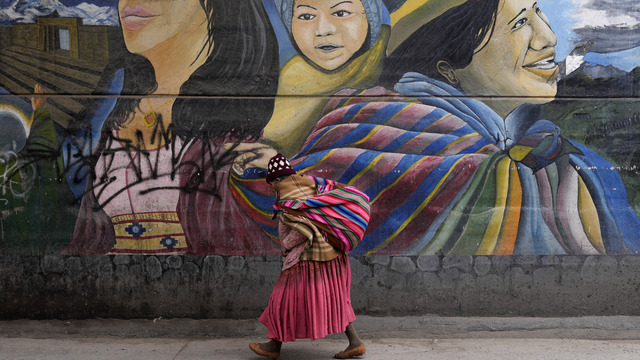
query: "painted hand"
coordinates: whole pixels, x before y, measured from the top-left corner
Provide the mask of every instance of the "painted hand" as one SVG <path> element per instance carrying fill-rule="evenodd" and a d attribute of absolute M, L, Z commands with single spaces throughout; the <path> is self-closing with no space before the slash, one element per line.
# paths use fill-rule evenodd
<path fill-rule="evenodd" d="M 32 105 L 33 111 L 35 111 L 41 107 L 43 106 L 46 101 L 46 99 L 44 96 L 40 96 L 45 94 L 45 92 L 41 85 L 36 83 L 34 87 L 34 95 L 31 99 L 31 103 Z"/>
<path fill-rule="evenodd" d="M 242 175 L 248 168 L 261 168 L 266 169 L 268 164 L 269 159 L 277 154 L 277 151 L 271 146 L 259 143 L 241 143 L 239 144 L 227 143 L 223 146 L 227 149 L 235 151 L 239 154 L 234 160 L 232 167 L 232 171 L 238 175 Z"/>

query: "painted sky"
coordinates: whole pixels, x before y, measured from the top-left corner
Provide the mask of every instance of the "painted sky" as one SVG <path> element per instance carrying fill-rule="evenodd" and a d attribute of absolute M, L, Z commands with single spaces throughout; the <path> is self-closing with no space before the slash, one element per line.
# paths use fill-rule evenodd
<path fill-rule="evenodd" d="M 114 7 L 118 6 L 118 0 L 59 0 L 63 5 L 68 6 L 76 6 L 85 2 L 90 4 L 94 4 L 100 6 L 112 6 Z M 17 1 L 15 0 L 0 0 L 0 8 L 5 8 Z M 179 0 L 177 1 L 183 1 Z"/>
<path fill-rule="evenodd" d="M 552 27 L 558 38 L 558 43 L 556 48 L 558 60 L 563 60 L 577 46 L 592 40 L 591 52 L 585 56 L 585 61 L 595 64 L 612 65 L 624 70 L 629 71 L 640 65 L 640 2 L 636 0 L 539 0 L 539 6 L 549 18 Z"/>
<path fill-rule="evenodd" d="M 59 0 L 63 5 L 68 6 L 76 6 L 81 3 L 84 2 L 97 5 L 98 6 L 113 6 L 113 7 L 117 6 L 118 0 Z M 0 0 L 0 7 L 6 7 L 14 3 L 16 0 Z"/>
<path fill-rule="evenodd" d="M 60 2 L 66 6 L 76 6 L 81 3 L 84 2 L 97 5 L 98 6 L 109 6 L 116 7 L 118 3 L 118 0 L 59 0 Z"/>

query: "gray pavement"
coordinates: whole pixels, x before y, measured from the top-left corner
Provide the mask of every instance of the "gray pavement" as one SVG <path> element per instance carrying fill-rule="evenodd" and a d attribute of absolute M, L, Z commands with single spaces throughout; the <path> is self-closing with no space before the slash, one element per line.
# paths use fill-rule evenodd
<path fill-rule="evenodd" d="M 429 316 L 407 317 L 375 317 L 359 316 L 355 324 L 369 349 L 362 359 L 524 359 L 640 359 L 640 317 L 618 316 L 606 317 L 552 318 L 464 318 Z M 265 341 L 265 328 L 255 320 L 173 319 L 135 320 L 92 319 L 88 320 L 30 320 L 0 321 L 0 360 L 30 359 L 142 359 L 261 359 L 248 348 L 249 341 Z M 284 344 L 281 359 L 327 359 L 346 346 L 346 340 L 341 333 L 315 341 L 302 340 Z"/>
<path fill-rule="evenodd" d="M 532 359 L 557 360 L 576 359 L 598 360 L 609 359 L 631 359 L 636 360 L 640 358 L 640 342 L 631 340 L 601 340 L 494 338 L 472 339 L 366 339 L 367 352 L 361 359 L 472 359 L 477 360 L 514 359 L 525 360 Z M 129 339 L 100 337 L 102 338 L 47 339 L 7 338 L 0 339 L 0 360 L 11 359 L 47 360 L 54 359 L 77 360 L 94 359 L 98 360 L 129 359 L 169 360 L 206 359 L 266 359 L 253 354 L 247 345 L 251 339 L 243 338 L 213 339 L 169 339 L 147 338 Z M 345 347 L 345 342 L 334 339 L 323 339 L 315 341 L 300 341 L 285 344 L 280 359 L 284 360 L 293 359 L 330 359 L 334 353 Z"/>

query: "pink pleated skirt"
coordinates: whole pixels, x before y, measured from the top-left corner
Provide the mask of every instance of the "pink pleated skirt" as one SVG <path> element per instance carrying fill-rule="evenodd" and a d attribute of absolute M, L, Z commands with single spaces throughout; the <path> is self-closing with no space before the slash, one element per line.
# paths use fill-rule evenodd
<path fill-rule="evenodd" d="M 267 327 L 268 338 L 284 342 L 288 342 L 307 338 L 313 340 L 321 338 L 329 334 L 344 332 L 349 323 L 355 320 L 355 316 L 351 303 L 350 291 L 351 281 L 351 271 L 348 259 L 344 253 L 330 261 L 301 261 L 281 273 L 272 293 L 267 307 L 258 320 Z"/>

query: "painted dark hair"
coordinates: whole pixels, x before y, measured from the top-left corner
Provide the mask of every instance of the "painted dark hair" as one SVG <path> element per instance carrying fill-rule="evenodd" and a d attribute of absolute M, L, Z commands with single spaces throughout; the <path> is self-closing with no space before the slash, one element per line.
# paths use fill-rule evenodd
<path fill-rule="evenodd" d="M 279 66 L 277 43 L 275 35 L 261 1 L 249 0 L 199 0 L 208 20 L 208 35 L 201 53 L 210 53 L 205 63 L 199 67 L 181 87 L 179 96 L 173 104 L 171 126 L 173 135 L 188 139 L 203 136 L 211 138 L 226 137 L 237 139 L 253 139 L 258 136 L 272 115 L 277 85 Z M 128 53 L 115 64 L 125 67 L 124 84 L 120 97 L 105 124 L 105 128 L 115 128 L 128 122 L 139 105 L 140 97 L 151 93 L 157 89 L 154 70 L 150 62 L 142 56 Z"/>
<path fill-rule="evenodd" d="M 446 61 L 455 69 L 463 68 L 470 64 L 474 55 L 480 50 L 481 45 L 486 45 L 485 38 L 491 37 L 495 25 L 495 21 L 499 8 L 499 0 L 469 0 L 464 3 L 447 11 L 421 27 L 413 33 L 390 55 L 385 59 L 381 81 L 384 86 L 392 88 L 406 72 L 417 72 L 432 78 L 447 81 L 437 70 L 437 63 L 442 60 Z"/>

